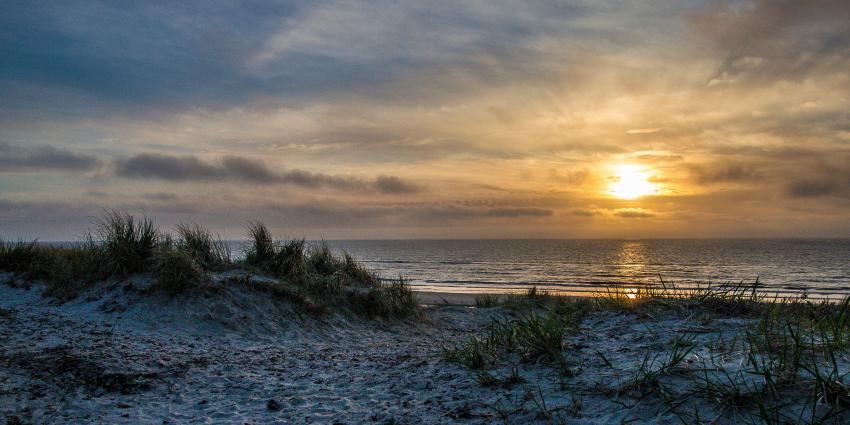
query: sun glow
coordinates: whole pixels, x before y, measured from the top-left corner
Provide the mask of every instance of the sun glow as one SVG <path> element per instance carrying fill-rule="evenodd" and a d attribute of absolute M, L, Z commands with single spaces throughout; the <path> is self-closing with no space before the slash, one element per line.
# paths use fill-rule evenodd
<path fill-rule="evenodd" d="M 622 199 L 630 200 L 655 193 L 657 189 L 656 184 L 649 181 L 650 173 L 635 165 L 619 165 L 614 167 L 614 176 L 609 186 L 609 193 L 613 196 Z"/>

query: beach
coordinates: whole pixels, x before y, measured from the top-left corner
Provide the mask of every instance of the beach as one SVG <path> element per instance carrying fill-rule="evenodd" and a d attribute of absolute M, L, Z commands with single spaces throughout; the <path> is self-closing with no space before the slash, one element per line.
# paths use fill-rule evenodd
<path fill-rule="evenodd" d="M 745 282 L 678 286 L 673 283 L 601 287 L 587 296 L 535 288 L 505 292 L 425 291 L 402 278 L 385 278 L 346 253 L 337 254 L 326 243 L 309 244 L 302 239 L 276 241 L 261 222 L 250 227 L 251 242 L 243 257 L 233 260 L 222 243 L 201 226 L 179 226 L 177 239 L 161 232 L 148 220 L 113 212 L 97 230 L 103 240 L 60 246 L 28 242 L 0 243 L 0 415 L 8 424 L 203 423 L 250 424 L 526 424 L 608 424 L 743 423 L 838 424 L 850 418 L 850 299 L 823 301 L 802 297 L 768 297 Z"/>
<path fill-rule="evenodd" d="M 758 317 L 740 312 L 686 306 L 647 310 L 619 308 L 587 312 L 578 323 L 566 323 L 558 361 L 516 353 L 487 359 L 484 365 L 473 367 L 446 354 L 454 348 L 461 350 L 473 337 L 484 341 L 492 324 L 523 320 L 530 312 L 516 305 L 482 306 L 481 298 L 470 294 L 416 294 L 422 303 L 420 317 L 408 320 L 373 320 L 342 310 L 312 317 L 289 303 L 271 300 L 267 295 L 228 286 L 229 279 L 216 278 L 198 295 L 168 299 L 144 295 L 143 287 L 151 281 L 140 276 L 115 286 L 95 286 L 66 303 L 43 297 L 41 284 L 26 284 L 7 275 L 0 291 L 0 411 L 8 423 L 269 423 L 387 424 L 512 423 L 676 423 L 711 418 L 713 423 L 760 422 L 755 404 L 727 405 L 698 392 L 699 375 L 709 363 L 734 375 L 746 370 L 746 351 L 733 340 L 758 323 Z M 838 361 L 843 372 L 847 370 L 847 357 L 843 351 Z M 804 393 L 795 386 L 785 391 Z M 513 303 L 529 296 L 517 295 Z"/>

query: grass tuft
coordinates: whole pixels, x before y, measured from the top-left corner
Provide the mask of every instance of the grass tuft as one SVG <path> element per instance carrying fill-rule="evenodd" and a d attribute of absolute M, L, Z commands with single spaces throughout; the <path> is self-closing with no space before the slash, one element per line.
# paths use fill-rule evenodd
<path fill-rule="evenodd" d="M 29 272 L 34 262 L 39 259 L 40 253 L 39 247 L 36 241 L 27 242 L 23 241 L 11 242 L 0 240 L 0 270 L 15 273 L 24 273 Z"/>
<path fill-rule="evenodd" d="M 365 296 L 361 295 L 353 297 L 353 303 L 361 308 L 371 317 L 390 317 L 403 318 L 416 316 L 419 312 L 419 305 L 408 283 L 401 277 L 397 279 L 384 281 L 377 281 L 370 286 Z"/>
<path fill-rule="evenodd" d="M 251 244 L 246 253 L 245 263 L 261 268 L 265 268 L 272 264 L 276 255 L 276 251 L 274 242 L 270 232 L 264 224 L 258 221 L 249 224 L 247 229 L 249 238 Z"/>
<path fill-rule="evenodd" d="M 152 289 L 163 294 L 170 296 L 174 296 L 185 293 L 197 287 L 202 281 L 204 274 L 203 269 L 190 254 L 184 251 L 170 249 L 166 249 L 157 254 L 154 269 L 154 275 L 155 279 Z"/>
<path fill-rule="evenodd" d="M 145 272 L 150 265 L 160 238 L 159 230 L 151 219 L 144 217 L 138 219 L 131 215 L 117 211 L 106 212 L 96 228 L 96 235 L 100 240 L 106 266 L 110 275 L 122 277 Z"/>
<path fill-rule="evenodd" d="M 190 224 L 183 224 L 177 226 L 178 239 L 175 245 L 176 249 L 184 253 L 190 257 L 200 266 L 205 269 L 210 270 L 221 269 L 231 265 L 231 257 L 229 249 L 226 243 L 219 238 L 214 238 L 209 230 L 200 225 L 194 223 Z"/>
<path fill-rule="evenodd" d="M 484 294 L 475 297 L 474 302 L 475 307 L 480 308 L 491 308 L 500 306 L 501 301 L 499 297 L 495 295 L 489 294 Z"/>

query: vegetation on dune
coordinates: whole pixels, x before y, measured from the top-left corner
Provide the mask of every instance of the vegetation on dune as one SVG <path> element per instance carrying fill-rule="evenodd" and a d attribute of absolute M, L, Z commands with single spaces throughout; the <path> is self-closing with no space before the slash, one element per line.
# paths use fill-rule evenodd
<path fill-rule="evenodd" d="M 586 314 L 590 311 L 588 299 L 573 299 L 546 294 L 533 288 L 523 294 L 508 296 L 497 301 L 489 297 L 475 304 L 489 306 L 498 305 L 519 311 L 519 317 L 513 320 L 495 320 L 482 336 L 470 335 L 468 342 L 458 347 L 443 348 L 443 357 L 447 360 L 462 364 L 472 369 L 481 369 L 497 363 L 506 355 L 517 354 L 523 361 L 542 362 L 555 365 L 564 373 L 570 373 L 570 364 L 563 355 L 563 345 L 565 336 L 578 331 L 578 327 Z"/>
<path fill-rule="evenodd" d="M 213 237 L 210 231 L 202 226 L 195 223 L 189 224 L 179 224 L 176 228 L 178 238 L 175 244 L 175 250 L 185 254 L 192 259 L 201 267 L 208 270 L 214 270 L 226 268 L 232 264 L 231 253 L 227 244 L 218 237 Z"/>
<path fill-rule="evenodd" d="M 146 217 L 137 219 L 131 215 L 115 211 L 105 213 L 96 227 L 95 233 L 99 241 L 107 272 L 110 276 L 123 277 L 147 271 L 151 264 L 160 239 L 160 233 L 158 228 L 150 218 Z"/>
<path fill-rule="evenodd" d="M 418 304 L 408 284 L 402 279 L 382 279 L 372 272 L 364 268 L 347 253 L 341 256 L 334 255 L 329 246 L 323 242 L 309 247 L 303 239 L 298 239 L 274 243 L 267 228 L 261 223 L 254 223 L 249 226 L 248 232 L 252 242 L 246 253 L 246 264 L 263 272 L 285 280 L 299 288 L 316 305 L 346 305 L 370 316 L 385 317 L 407 317 L 416 315 L 419 309 Z"/>
<path fill-rule="evenodd" d="M 495 371 L 511 368 L 510 382 L 528 380 L 517 367 L 551 367 L 562 391 L 569 392 L 571 404 L 552 406 L 540 390 L 541 375 L 527 386 L 525 400 L 508 406 L 501 402 L 495 409 L 506 416 L 524 409 L 524 403 L 530 400 L 544 418 L 566 422 L 565 414 L 580 415 L 582 399 L 603 398 L 626 409 L 639 405 L 659 406 L 656 414 L 671 415 L 681 423 L 729 423 L 806 424 L 846 423 L 850 416 L 850 298 L 835 302 L 771 298 L 759 295 L 755 284 L 731 283 L 684 289 L 669 285 L 631 289 L 611 288 L 592 297 L 577 299 L 546 294 L 534 289 L 520 295 L 482 299 L 476 303 L 480 307 L 502 306 L 513 320 L 496 320 L 481 332 L 469 336 L 465 343 L 443 349 L 443 359 L 474 369 L 479 383 L 485 387 L 505 388 Z M 611 353 L 597 352 L 595 361 L 581 355 L 567 341 L 580 335 L 580 324 L 589 315 L 600 321 L 625 315 L 628 321 L 641 324 L 654 343 L 634 351 L 635 359 L 609 360 Z M 605 373 L 581 377 L 583 368 L 593 367 L 608 370 L 618 378 L 612 383 Z M 739 321 L 739 328 L 719 330 L 709 324 L 715 320 Z M 665 327 L 676 321 L 685 325 L 673 332 Z"/>
<path fill-rule="evenodd" d="M 197 287 L 202 281 L 204 277 L 204 270 L 193 256 L 183 251 L 171 249 L 163 249 L 156 256 L 153 268 L 154 282 L 152 289 L 161 293 L 172 296 L 185 293 Z"/>
<path fill-rule="evenodd" d="M 341 306 L 374 317 L 408 317 L 416 315 L 419 308 L 413 293 L 403 279 L 387 280 L 364 268 L 347 254 L 337 257 L 324 242 L 311 246 L 302 239 L 276 242 L 267 228 L 259 221 L 247 227 L 251 243 L 243 260 L 233 261 L 225 243 L 198 224 L 181 224 L 176 227 L 175 236 L 164 234 L 149 217 L 137 218 L 125 213 L 113 211 L 106 213 L 83 242 L 64 246 L 53 246 L 31 242 L 0 242 L 0 270 L 12 273 L 26 280 L 40 280 L 46 284 L 46 294 L 62 299 L 72 298 L 84 287 L 110 279 L 124 279 L 139 273 L 153 277 L 152 292 L 174 297 L 190 292 L 209 279 L 209 272 L 244 268 L 278 278 L 277 288 L 259 287 L 253 284 L 243 286 L 285 298 L 314 313 Z"/>

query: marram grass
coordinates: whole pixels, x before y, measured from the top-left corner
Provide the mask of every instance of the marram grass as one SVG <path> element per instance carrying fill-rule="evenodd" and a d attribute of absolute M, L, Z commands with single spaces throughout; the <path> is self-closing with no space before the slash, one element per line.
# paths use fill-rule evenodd
<path fill-rule="evenodd" d="M 335 255 L 325 242 L 311 247 L 302 239 L 276 241 L 261 222 L 253 222 L 247 229 L 251 244 L 243 260 L 233 261 L 226 244 L 201 225 L 192 223 L 177 225 L 173 236 L 163 232 L 150 217 L 137 217 L 118 211 L 111 211 L 104 214 L 83 241 L 65 246 L 50 246 L 32 241 L 0 242 L 0 271 L 9 272 L 24 280 L 44 282 L 46 294 L 63 300 L 75 297 L 79 292 L 100 282 L 126 279 L 134 275 L 149 275 L 152 279 L 152 293 L 173 297 L 190 294 L 208 281 L 211 273 L 241 270 L 248 273 L 258 273 L 276 278 L 281 289 L 269 293 L 286 294 L 285 298 L 314 312 L 330 310 L 341 307 L 373 317 L 410 317 L 418 315 L 419 305 L 405 279 L 385 279 L 365 268 L 347 254 Z M 242 285 L 251 288 L 257 285 Z"/>

